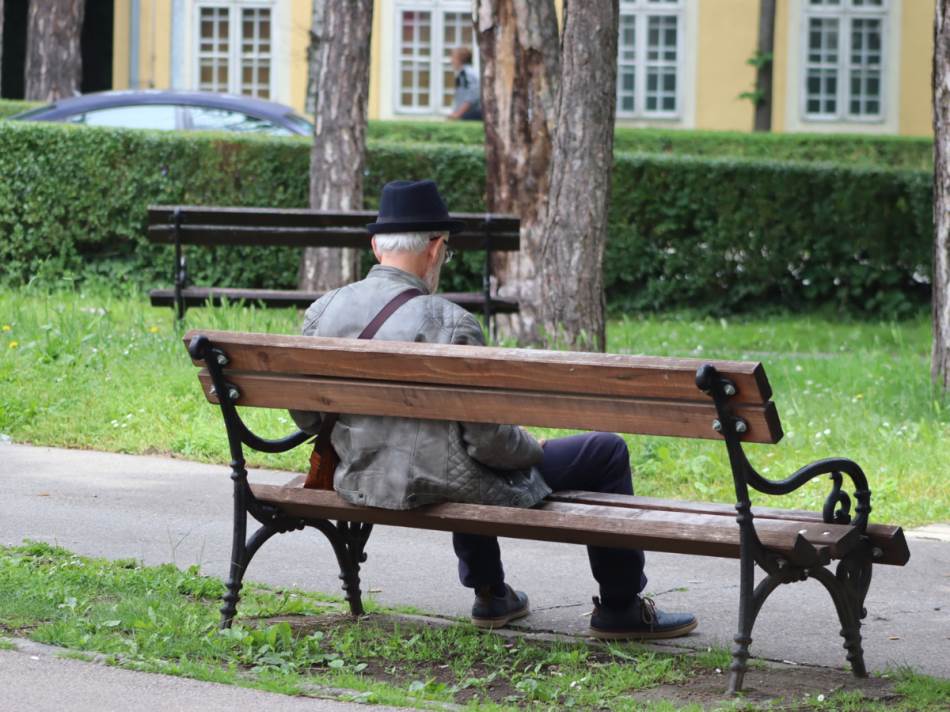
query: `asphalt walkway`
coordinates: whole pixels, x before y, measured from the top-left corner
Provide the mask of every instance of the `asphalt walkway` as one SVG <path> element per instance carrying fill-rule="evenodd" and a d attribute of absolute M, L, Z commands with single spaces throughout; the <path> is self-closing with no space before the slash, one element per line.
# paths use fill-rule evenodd
<path fill-rule="evenodd" d="M 0 503 L 0 544 L 18 544 L 25 539 L 44 540 L 83 554 L 113 558 L 135 557 L 149 564 L 172 562 L 182 567 L 198 563 L 207 574 L 226 577 L 231 531 L 231 486 L 226 465 L 205 465 L 172 458 L 122 455 L 6 444 L 0 446 L 0 477 L 4 491 Z M 906 665 L 920 672 L 950 679 L 950 543 L 933 539 L 912 539 L 910 564 L 904 568 L 877 566 L 866 605 L 869 612 L 863 630 L 866 659 L 871 671 Z M 467 615 L 472 596 L 458 584 L 449 534 L 378 526 L 370 540 L 362 573 L 363 589 L 383 604 L 405 604 L 439 615 L 462 617 Z M 530 593 L 534 612 L 523 623 L 531 629 L 583 634 L 594 588 L 583 549 L 576 546 L 506 539 L 502 545 L 509 581 Z M 731 645 L 737 618 L 738 563 L 731 560 L 647 553 L 648 590 L 663 609 L 694 611 L 701 622 L 695 634 L 676 642 L 696 648 Z M 770 659 L 842 667 L 845 662 L 835 610 L 822 586 L 810 580 L 778 590 L 767 602 L 754 631 L 753 655 Z M 277 536 L 264 547 L 250 567 L 248 578 L 274 585 L 337 592 L 340 586 L 331 549 L 317 532 Z M 280 484 L 291 477 L 286 473 L 256 471 L 251 479 Z"/>

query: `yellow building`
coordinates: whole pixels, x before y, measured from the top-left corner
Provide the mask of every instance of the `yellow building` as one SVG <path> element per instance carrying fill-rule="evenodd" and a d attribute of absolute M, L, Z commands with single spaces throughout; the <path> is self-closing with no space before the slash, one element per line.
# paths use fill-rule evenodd
<path fill-rule="evenodd" d="M 931 134 L 930 85 L 935 0 L 777 0 L 773 78 L 773 130 L 793 132 L 859 132 L 911 135 Z M 304 111 L 307 77 L 307 51 L 312 0 L 115 0 L 113 84 L 117 88 L 172 88 L 226 91 L 268 98 Z M 749 131 L 753 121 L 753 104 L 738 95 L 753 88 L 755 70 L 746 62 L 756 51 L 759 0 L 622 0 L 618 55 L 617 120 L 623 125 Z M 369 112 L 373 119 L 436 118 L 447 113 L 455 86 L 447 55 L 460 43 L 475 47 L 469 0 L 375 0 Z"/>

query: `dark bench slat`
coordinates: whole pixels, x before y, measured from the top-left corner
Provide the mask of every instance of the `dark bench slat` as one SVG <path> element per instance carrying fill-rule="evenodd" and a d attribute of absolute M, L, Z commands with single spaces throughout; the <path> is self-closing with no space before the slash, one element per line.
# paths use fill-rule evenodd
<path fill-rule="evenodd" d="M 203 306 L 210 301 L 211 305 L 219 305 L 227 301 L 232 302 L 243 301 L 263 304 L 268 307 L 307 308 L 317 299 L 321 297 L 323 293 L 292 290 L 273 290 L 234 288 L 189 287 L 181 291 L 183 300 L 187 307 Z M 481 313 L 484 308 L 484 296 L 480 293 L 440 293 L 440 296 L 470 311 Z M 173 306 L 175 298 L 174 289 L 156 289 L 149 292 L 151 306 Z M 514 313 L 518 311 L 518 302 L 494 297 L 490 303 L 494 313 Z"/>
<path fill-rule="evenodd" d="M 622 548 L 641 548 L 654 551 L 735 558 L 739 556 L 739 530 L 733 518 L 708 515 L 682 514 L 644 510 L 636 516 L 601 516 L 593 514 L 587 506 L 568 509 L 569 505 L 547 504 L 531 509 L 452 503 L 434 505 L 403 511 L 353 506 L 341 499 L 335 492 L 255 484 L 250 487 L 259 500 L 277 506 L 292 517 L 331 519 L 446 531 Z M 807 541 L 792 522 L 776 522 L 759 534 L 767 546 L 801 565 L 812 565 L 830 560 L 830 547 L 817 547 Z"/>
<path fill-rule="evenodd" d="M 586 504 L 706 514 L 736 517 L 735 507 L 727 504 L 676 500 L 583 491 L 561 491 L 550 496 L 548 501 L 578 504 Z M 902 527 L 873 523 L 868 525 L 866 532 L 873 546 L 881 548 L 882 556 L 875 559 L 875 563 L 902 566 L 909 561 L 910 553 Z M 819 525 L 823 523 L 822 515 L 817 512 L 760 507 L 752 507 L 757 530 L 763 520 L 787 520 Z"/>
<path fill-rule="evenodd" d="M 499 420 L 526 425 L 656 435 L 718 439 L 722 437 L 711 428 L 717 412 L 711 402 L 670 401 L 474 388 L 407 383 L 251 374 L 229 370 L 225 375 L 228 382 L 239 388 L 238 405 L 329 412 L 408 417 L 491 423 Z M 748 422 L 748 430 L 742 438 L 749 442 L 775 442 L 781 435 L 774 404 L 737 406 L 736 413 Z M 203 368 L 199 375 L 209 401 L 218 402 L 210 392 L 211 379 Z"/>
<path fill-rule="evenodd" d="M 336 225 L 327 227 L 311 226 L 233 226 L 213 224 L 182 225 L 179 234 L 179 242 L 184 245 L 219 246 L 317 247 L 370 249 L 371 235 L 362 227 L 343 227 Z M 451 236 L 450 243 L 454 250 L 483 250 L 490 246 L 493 251 L 518 251 L 520 242 L 518 232 L 499 232 L 488 238 L 483 230 L 468 228 L 460 233 Z M 149 241 L 159 244 L 175 244 L 174 226 L 165 224 L 151 224 L 148 230 Z"/>
<path fill-rule="evenodd" d="M 677 400 L 702 401 L 706 398 L 695 385 L 695 372 L 704 363 L 711 363 L 737 386 L 736 402 L 762 405 L 770 399 L 771 389 L 761 364 L 755 362 L 707 361 L 612 354 L 597 354 L 486 347 L 307 337 L 205 330 L 191 330 L 184 338 L 186 347 L 195 336 L 203 334 L 228 354 L 231 368 L 238 370 L 363 379 L 369 373 L 376 380 L 503 388 L 518 390 Z"/>
<path fill-rule="evenodd" d="M 764 545 L 771 547 L 780 546 L 777 542 L 787 541 L 796 533 L 802 535 L 811 545 L 828 547 L 830 556 L 835 559 L 843 557 L 859 543 L 861 536 L 859 531 L 849 525 L 827 525 L 822 522 L 770 519 L 765 519 L 756 523 L 756 531 Z M 591 504 L 565 503 L 549 498 L 544 505 L 545 511 L 572 513 L 577 513 L 609 520 L 614 519 L 622 520 L 647 518 L 651 521 L 665 521 L 678 522 L 687 519 L 701 525 L 718 525 L 725 521 L 728 526 L 736 527 L 734 507 L 731 513 L 706 513 L 690 509 L 678 510 L 642 508 L 628 505 L 623 507 Z"/>
<path fill-rule="evenodd" d="M 302 208 L 226 207 L 184 205 L 178 206 L 153 205 L 148 207 L 148 220 L 150 224 L 172 224 L 174 220 L 174 210 L 180 210 L 181 225 L 227 225 L 255 227 L 332 227 L 337 226 L 362 228 L 377 219 L 377 212 L 372 210 L 346 211 L 324 211 Z M 514 215 L 491 213 L 452 213 L 452 218 L 464 221 L 467 230 L 473 231 L 508 232 L 519 232 L 520 220 Z"/>

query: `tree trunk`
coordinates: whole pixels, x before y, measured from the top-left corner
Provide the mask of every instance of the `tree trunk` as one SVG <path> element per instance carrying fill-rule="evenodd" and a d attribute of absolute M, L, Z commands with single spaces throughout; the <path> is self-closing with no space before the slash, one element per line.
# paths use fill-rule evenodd
<path fill-rule="evenodd" d="M 578 349 L 605 350 L 605 311 L 602 263 L 606 240 L 611 181 L 616 90 L 618 26 L 619 19 L 618 0 L 590 0 L 582 4 L 564 1 L 564 28 L 561 57 L 562 69 L 556 112 L 556 125 L 548 203 L 543 211 L 542 292 L 541 310 L 547 344 Z"/>
<path fill-rule="evenodd" d="M 0 0 L 0 98 L 2 98 L 2 73 L 3 41 L 4 15 L 4 0 Z"/>
<path fill-rule="evenodd" d="M 950 393 L 950 0 L 937 0 L 934 37 L 933 90 L 934 168 L 934 220 L 935 232 L 933 286 L 933 343 L 931 376 L 934 384 L 945 393 Z"/>
<path fill-rule="evenodd" d="M 79 92 L 82 70 L 80 42 L 85 5 L 85 0 L 32 0 L 29 10 L 25 72 L 25 100 L 49 102 L 74 95 Z"/>
<path fill-rule="evenodd" d="M 772 117 L 772 109 L 774 36 L 776 5 L 776 0 L 760 0 L 757 56 L 760 62 L 757 68 L 756 87 L 756 93 L 760 97 L 755 108 L 754 131 L 771 131 Z"/>
<path fill-rule="evenodd" d="M 321 210 L 357 210 L 362 208 L 370 57 L 370 41 L 374 0 L 314 0 L 310 55 L 310 80 L 314 99 L 315 131 L 310 163 L 310 207 Z M 299 279 L 300 289 L 323 291 L 336 288 L 358 278 L 359 250 L 332 248 L 307 248 L 302 258 Z"/>
<path fill-rule="evenodd" d="M 539 209 L 548 193 L 559 67 L 558 25 L 553 0 L 475 0 L 476 28 L 480 55 L 482 104 L 486 137 L 486 198 L 489 211 L 516 214 L 521 218 L 521 245 L 518 253 L 497 253 L 492 257 L 497 294 L 518 299 L 521 304 L 520 314 L 495 317 L 502 335 L 524 343 L 538 343 L 541 295 L 538 267 L 542 251 Z"/>

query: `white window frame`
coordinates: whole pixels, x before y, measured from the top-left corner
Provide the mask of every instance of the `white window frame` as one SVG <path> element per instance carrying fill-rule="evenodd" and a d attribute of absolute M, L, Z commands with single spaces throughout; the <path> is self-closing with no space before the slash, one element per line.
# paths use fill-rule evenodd
<path fill-rule="evenodd" d="M 443 73 L 443 61 L 444 13 L 458 12 L 472 16 L 472 3 L 468 0 L 397 0 L 392 6 L 391 40 L 392 76 L 391 106 L 393 115 L 412 116 L 422 116 L 445 115 L 451 113 L 451 108 L 442 107 L 442 99 L 445 89 Z M 404 11 L 430 13 L 430 54 L 429 59 L 430 69 L 429 105 L 418 107 L 406 106 L 402 105 L 401 68 L 401 35 L 402 31 L 401 16 Z M 477 42 L 472 48 L 474 71 L 480 71 Z M 473 26 L 473 39 L 476 37 Z"/>
<path fill-rule="evenodd" d="M 241 13 L 245 9 L 270 9 L 270 36 L 268 101 L 278 101 L 279 74 L 277 70 L 281 57 L 277 50 L 278 31 L 281 27 L 277 0 L 197 0 L 192 6 L 191 59 L 192 76 L 190 84 L 193 90 L 198 90 L 200 83 L 201 53 L 200 48 L 201 38 L 200 25 L 202 8 L 226 7 L 229 15 L 228 62 L 229 69 L 227 93 L 238 95 L 242 95 L 243 56 L 241 31 L 242 27 Z"/>
<path fill-rule="evenodd" d="M 888 90 L 890 65 L 897 59 L 896 53 L 892 51 L 890 37 L 890 20 L 896 3 L 892 0 L 883 0 L 880 7 L 855 5 L 853 0 L 841 0 L 838 6 L 814 5 L 808 0 L 802 0 L 802 21 L 800 34 L 799 112 L 802 122 L 881 125 L 886 122 L 890 103 L 890 94 Z M 851 58 L 852 22 L 856 19 L 878 19 L 881 24 L 881 60 L 879 72 L 879 112 L 875 114 L 852 114 L 850 106 L 851 100 Z M 836 113 L 812 113 L 808 112 L 809 28 L 811 18 L 833 18 L 838 20 L 838 44 Z"/>
<path fill-rule="evenodd" d="M 686 28 L 685 0 L 674 0 L 670 2 L 651 0 L 620 0 L 620 15 L 631 15 L 636 17 L 635 28 L 635 38 L 636 55 L 634 61 L 635 74 L 634 111 L 623 111 L 621 107 L 620 38 L 618 36 L 618 67 L 616 93 L 617 99 L 616 119 L 646 119 L 681 120 L 684 115 L 684 103 Z M 673 16 L 677 18 L 676 73 L 676 109 L 672 111 L 656 110 L 646 110 L 647 88 L 647 47 L 649 16 Z"/>

